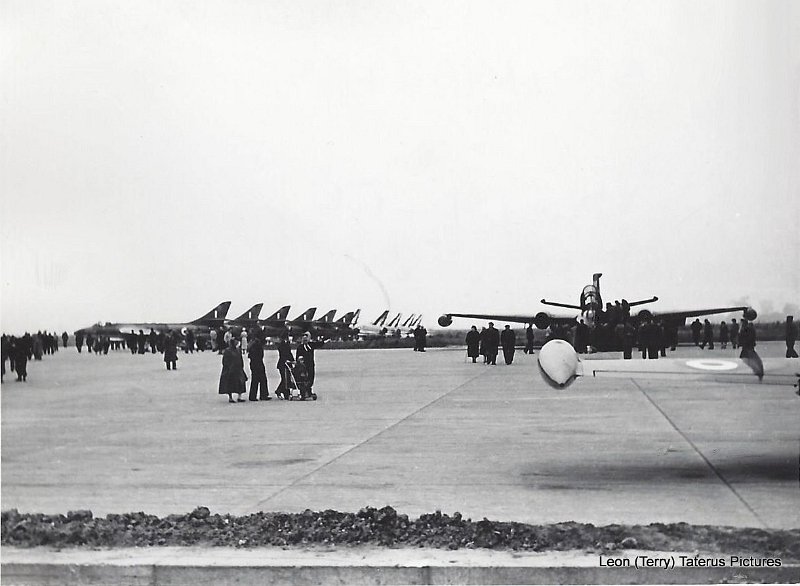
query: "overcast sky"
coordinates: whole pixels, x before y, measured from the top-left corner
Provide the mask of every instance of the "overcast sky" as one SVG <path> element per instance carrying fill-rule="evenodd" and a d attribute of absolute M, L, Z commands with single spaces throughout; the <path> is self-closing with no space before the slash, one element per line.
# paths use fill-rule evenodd
<path fill-rule="evenodd" d="M 262 300 L 265 315 L 287 302 L 295 315 L 307 307 L 356 309 L 369 319 L 384 309 L 425 314 L 429 326 L 442 311 L 536 312 L 542 297 L 574 303 L 593 272 L 602 272 L 606 299 L 660 297 L 660 310 L 722 305 L 746 299 L 756 307 L 800 302 L 800 4 L 790 1 L 606 2 L 144 1 L 5 1 L 0 4 L 0 195 L 2 202 L 2 329 L 14 332 L 44 328 L 70 331 L 97 321 L 176 321 L 195 318 L 226 298 L 232 300 L 231 317 Z"/>

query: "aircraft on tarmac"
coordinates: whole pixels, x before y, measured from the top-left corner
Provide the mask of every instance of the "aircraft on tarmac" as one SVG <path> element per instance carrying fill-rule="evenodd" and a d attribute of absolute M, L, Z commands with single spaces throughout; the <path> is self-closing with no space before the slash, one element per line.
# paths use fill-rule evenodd
<path fill-rule="evenodd" d="M 415 327 L 421 323 L 422 315 L 411 314 L 401 326 L 399 326 L 393 330 L 389 329 L 388 335 L 392 335 L 396 337 L 408 336 L 412 335 Z"/>
<path fill-rule="evenodd" d="M 226 316 L 230 306 L 231 301 L 224 301 L 204 315 L 190 322 L 178 323 L 157 323 L 113 322 L 99 323 L 89 327 L 80 329 L 73 333 L 77 334 L 99 336 L 106 336 L 113 340 L 122 340 L 132 332 L 138 333 L 141 329 L 146 335 L 152 330 L 158 333 L 164 333 L 170 330 L 184 334 L 191 329 L 195 333 L 206 333 L 210 328 L 224 325 Z"/>
<path fill-rule="evenodd" d="M 629 319 L 635 324 L 647 319 L 660 320 L 666 326 L 674 328 L 685 324 L 686 318 L 699 316 L 742 311 L 744 319 L 753 320 L 757 317 L 756 311 L 751 307 L 742 306 L 694 309 L 662 312 L 643 309 L 634 314 L 630 311 L 632 307 L 648 304 L 657 301 L 658 297 L 631 302 L 624 299 L 616 305 L 608 303 L 604 309 L 600 289 L 600 278 L 603 273 L 595 273 L 591 284 L 585 286 L 581 292 L 578 304 L 559 303 L 542 299 L 541 304 L 578 310 L 578 315 L 560 315 L 542 311 L 535 314 L 517 315 L 460 313 L 447 313 L 439 317 L 438 322 L 440 326 L 445 327 L 451 325 L 453 317 L 461 317 L 530 324 L 540 329 L 551 327 L 572 328 L 581 320 L 594 333 L 600 328 L 622 322 L 625 319 Z M 615 345 L 605 340 L 606 336 L 594 336 L 593 347 L 598 350 L 611 348 Z"/>
<path fill-rule="evenodd" d="M 314 325 L 312 333 L 319 337 L 331 339 L 336 338 L 346 339 L 352 336 L 354 332 L 351 326 L 355 321 L 360 310 L 348 312 L 337 320 L 333 321 L 332 311 L 328 313 L 332 315 L 330 320 L 321 319 Z"/>
<path fill-rule="evenodd" d="M 606 377 L 629 378 L 637 376 L 645 378 L 704 380 L 741 383 L 758 382 L 765 384 L 790 385 L 797 387 L 800 395 L 800 361 L 793 358 L 761 358 L 754 349 L 743 350 L 741 358 L 671 358 L 656 360 L 596 359 L 581 361 L 571 344 L 558 338 L 546 343 L 539 352 L 538 363 L 541 376 L 552 387 L 562 389 L 570 385 L 579 377 Z"/>
<path fill-rule="evenodd" d="M 387 316 L 388 316 L 389 310 L 387 309 L 375 320 L 370 324 L 365 324 L 361 326 L 355 326 L 355 335 L 360 339 L 371 339 L 383 337 L 387 334 L 387 328 L 383 326 Z M 356 321 L 353 322 L 355 325 Z"/>

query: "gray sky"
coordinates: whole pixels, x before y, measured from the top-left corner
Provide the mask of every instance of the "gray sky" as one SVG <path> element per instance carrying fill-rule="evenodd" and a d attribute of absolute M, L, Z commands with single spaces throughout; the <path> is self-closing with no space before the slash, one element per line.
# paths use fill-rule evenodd
<path fill-rule="evenodd" d="M 263 300 L 264 315 L 289 302 L 295 315 L 307 307 L 361 309 L 369 319 L 384 309 L 425 313 L 429 326 L 442 311 L 538 312 L 540 297 L 573 303 L 593 272 L 602 272 L 605 298 L 660 296 L 660 309 L 726 304 L 746 298 L 758 308 L 765 300 L 777 309 L 800 298 L 800 6 L 797 2 L 466 2 L 4 1 L 0 6 L 0 195 L 2 202 L 2 328 L 7 331 L 48 328 L 72 330 L 99 321 L 194 319 L 224 299 L 232 299 L 231 317 Z"/>

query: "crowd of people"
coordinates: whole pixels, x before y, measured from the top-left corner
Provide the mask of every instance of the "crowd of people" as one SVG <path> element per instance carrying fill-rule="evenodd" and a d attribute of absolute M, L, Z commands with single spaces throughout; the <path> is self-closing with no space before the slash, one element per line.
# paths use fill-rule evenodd
<path fill-rule="evenodd" d="M 272 399 L 269 392 L 267 375 L 264 362 L 265 336 L 259 329 L 249 332 L 243 331 L 240 338 L 231 335 L 227 337 L 227 345 L 222 352 L 222 370 L 220 376 L 218 391 L 219 395 L 227 395 L 230 403 L 245 402 L 244 396 L 248 379 L 241 349 L 244 341 L 249 362 L 250 374 L 249 401 L 267 401 Z M 278 357 L 276 367 L 280 375 L 280 381 L 274 391 L 275 397 L 286 400 L 293 398 L 292 391 L 298 390 L 297 399 L 302 401 L 316 399 L 313 387 L 315 380 L 315 350 L 324 345 L 323 341 L 312 341 L 310 333 L 304 333 L 293 355 L 288 332 L 282 335 L 277 345 Z"/>
<path fill-rule="evenodd" d="M 635 323 L 632 319 L 622 319 L 600 324 L 591 329 L 582 319 L 572 328 L 568 324 L 554 323 L 548 328 L 547 339 L 560 339 L 570 342 L 579 354 L 600 350 L 622 351 L 624 359 L 632 359 L 635 347 L 640 352 L 643 359 L 655 359 L 666 356 L 667 348 L 674 351 L 678 344 L 678 326 L 673 323 L 646 317 Z M 706 318 L 702 324 L 697 318 L 689 327 L 694 345 L 704 349 L 714 350 L 716 341 L 723 350 L 730 344 L 733 349 L 740 349 L 742 357 L 756 347 L 756 331 L 754 324 L 743 318 L 739 324 L 735 318 L 729 324 L 722 320 L 715 332 L 715 326 Z M 502 348 L 505 364 L 512 364 L 516 347 L 516 334 L 507 324 L 501 333 L 492 322 L 479 332 L 474 325 L 466 335 L 467 356 L 475 363 L 481 356 L 485 364 L 495 365 L 499 351 Z M 791 315 L 786 317 L 786 358 L 799 357 L 794 347 L 798 336 L 798 328 Z M 534 350 L 534 334 L 532 326 L 528 325 L 525 331 L 526 342 L 523 352 L 531 355 Z"/>
<path fill-rule="evenodd" d="M 6 361 L 8 361 L 10 371 L 15 372 L 18 381 L 27 382 L 27 363 L 31 360 L 42 360 L 43 356 L 52 354 L 59 351 L 59 334 L 39 331 L 35 334 L 26 333 L 19 337 L 3 334 L 0 338 L 0 352 L 2 356 L 2 373 L 0 379 L 4 378 L 6 371 Z M 63 347 L 67 346 L 69 336 L 66 331 L 60 336 Z"/>

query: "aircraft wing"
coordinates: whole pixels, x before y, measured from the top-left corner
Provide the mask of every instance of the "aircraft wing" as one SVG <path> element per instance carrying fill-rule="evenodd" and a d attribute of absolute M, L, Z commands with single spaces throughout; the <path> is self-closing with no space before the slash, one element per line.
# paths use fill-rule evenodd
<path fill-rule="evenodd" d="M 686 318 L 725 313 L 730 313 L 739 311 L 743 312 L 745 318 L 752 320 L 758 316 L 755 311 L 751 307 L 741 306 L 736 307 L 708 308 L 702 309 L 680 310 L 663 312 L 646 310 L 655 318 L 670 321 L 680 321 L 684 322 Z"/>
<path fill-rule="evenodd" d="M 638 376 L 645 378 L 695 380 L 707 380 L 717 382 L 748 383 L 759 382 L 763 384 L 796 385 L 800 376 L 800 360 L 780 358 L 759 358 L 757 354 L 752 358 L 743 359 L 739 358 L 673 358 L 653 360 L 589 359 L 581 361 L 583 376 L 627 378 Z"/>
<path fill-rule="evenodd" d="M 753 349 L 741 358 L 663 358 L 656 360 L 592 359 L 581 360 L 570 344 L 562 340 L 552 340 L 543 346 L 539 353 L 538 361 L 540 372 L 547 383 L 556 388 L 565 388 L 580 376 L 630 378 L 649 378 L 693 380 L 709 380 L 717 382 L 754 383 L 798 386 L 800 382 L 800 360 L 787 358 L 772 358 L 762 359 Z"/>
<path fill-rule="evenodd" d="M 492 320 L 500 322 L 507 322 L 529 324 L 535 324 L 542 329 L 546 328 L 550 323 L 567 324 L 574 324 L 577 317 L 576 315 L 557 315 L 546 312 L 540 312 L 536 314 L 519 315 L 497 314 L 450 313 L 446 313 L 439 318 L 438 322 L 440 326 L 446 327 L 452 323 L 452 317 L 470 318 L 484 320 Z M 543 321 L 547 324 L 543 327 L 539 326 Z"/>

